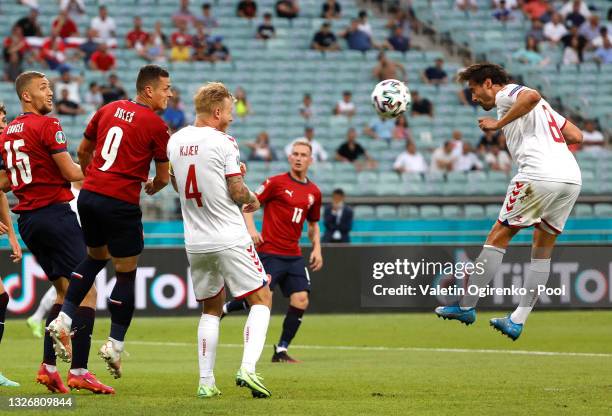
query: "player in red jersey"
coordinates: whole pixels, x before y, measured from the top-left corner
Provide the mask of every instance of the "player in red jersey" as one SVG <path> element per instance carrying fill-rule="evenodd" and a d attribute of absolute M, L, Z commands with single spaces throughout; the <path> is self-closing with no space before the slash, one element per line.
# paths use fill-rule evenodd
<path fill-rule="evenodd" d="M 55 287 L 57 294 L 56 301 L 49 314 L 47 324 L 56 317 L 60 310 L 68 287 L 68 277 L 70 273 L 86 253 L 85 242 L 75 214 L 67 203 L 73 198 L 70 188 L 70 182 L 82 180 L 83 175 L 78 164 L 74 163 L 67 150 L 66 138 L 58 119 L 46 116 L 53 108 L 52 98 L 53 94 L 48 80 L 43 73 L 32 71 L 21 73 L 15 82 L 16 91 L 21 103 L 23 113 L 14 119 L 3 131 L 0 141 L 4 169 L 0 178 L 2 190 L 12 189 L 19 202 L 12 210 L 19 215 L 18 226 L 21 237 Z M 68 378 L 69 387 L 85 388 L 94 392 L 109 394 L 114 393 L 113 389 L 100 383 L 86 370 L 95 316 L 96 296 L 95 288 L 89 288 L 76 310 L 73 325 L 75 352 Z M 67 393 L 68 389 L 64 385 L 57 371 L 55 354 L 50 336 L 46 334 L 44 342 L 44 356 L 36 381 L 46 386 L 51 392 Z"/>
<path fill-rule="evenodd" d="M 100 348 L 99 355 L 107 364 L 108 371 L 116 378 L 121 377 L 121 357 L 125 336 L 133 316 L 135 299 L 134 288 L 138 258 L 144 247 L 142 217 L 139 202 L 143 181 L 145 192 L 149 195 L 153 195 L 165 187 L 169 181 L 168 164 L 166 148 L 169 137 L 167 126 L 155 112 L 166 109 L 168 100 L 172 96 L 169 72 L 156 65 L 146 65 L 140 69 L 136 83 L 137 97 L 133 100 L 121 100 L 110 103 L 98 110 L 87 127 L 78 151 L 81 168 L 86 175 L 78 200 L 78 208 L 88 253 L 84 259 L 73 271 L 65 302 L 60 315 L 48 326 L 59 357 L 69 361 L 71 352 L 69 330 L 75 308 L 94 282 L 97 274 L 111 258 L 118 278 L 107 303 L 111 314 L 111 326 L 109 339 Z M 147 179 L 151 160 L 155 160 L 156 174 L 154 178 Z"/>
<path fill-rule="evenodd" d="M 10 215 L 8 201 L 4 192 L 0 191 L 0 234 L 8 234 L 9 242 L 11 247 L 13 263 L 21 260 L 22 254 L 20 246 L 13 228 L 12 221 Z M 4 325 L 7 307 L 9 302 L 9 298 L 8 294 L 5 290 L 0 275 L 0 342 L 1 342 L 4 330 Z M 0 104 L 0 137 L 6 126 L 6 110 L 4 105 Z M 0 387 L 4 386 L 9 387 L 18 387 L 20 384 L 10 380 L 0 373 Z"/>
<path fill-rule="evenodd" d="M 310 267 L 312 271 L 319 271 L 323 264 L 320 242 L 320 232 L 318 222 L 320 218 L 321 202 L 321 193 L 318 187 L 307 178 L 308 169 L 312 162 L 312 147 L 307 140 L 296 140 L 292 146 L 292 152 L 289 157 L 290 171 L 267 179 L 256 192 L 259 200 L 264 209 L 263 229 L 261 234 L 257 231 L 249 205 L 244 208 L 246 224 L 265 269 L 271 277 L 270 287 L 272 290 L 278 285 L 285 297 L 289 297 L 290 303 L 283 325 L 283 329 L 278 345 L 274 346 L 273 362 L 298 362 L 287 354 L 287 350 L 301 323 L 302 317 L 308 306 L 310 287 L 310 277 L 299 244 L 304 222 L 308 220 L 308 236 L 313 245 L 310 257 Z M 235 300 L 224 305 L 224 313 L 244 309 L 249 306 L 242 300 Z"/>

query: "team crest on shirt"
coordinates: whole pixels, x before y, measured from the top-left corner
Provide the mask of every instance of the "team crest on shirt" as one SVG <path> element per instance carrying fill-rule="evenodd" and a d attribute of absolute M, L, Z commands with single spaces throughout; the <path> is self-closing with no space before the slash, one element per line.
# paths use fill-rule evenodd
<path fill-rule="evenodd" d="M 55 135 L 55 139 L 58 144 L 65 144 L 66 142 L 66 137 L 63 131 L 57 131 Z"/>
<path fill-rule="evenodd" d="M 315 202 L 315 198 L 314 195 L 309 193 L 308 196 L 308 209 L 310 209 L 314 203 Z"/>

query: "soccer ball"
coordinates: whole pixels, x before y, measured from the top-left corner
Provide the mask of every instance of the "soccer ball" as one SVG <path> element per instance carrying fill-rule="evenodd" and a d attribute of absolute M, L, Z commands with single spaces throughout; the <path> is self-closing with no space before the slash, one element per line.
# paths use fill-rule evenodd
<path fill-rule="evenodd" d="M 404 113 L 412 101 L 409 90 L 403 82 L 393 79 L 388 79 L 383 81 L 382 81 L 376 85 L 371 95 L 371 101 L 376 112 L 381 116 L 387 118 L 395 118 Z"/>

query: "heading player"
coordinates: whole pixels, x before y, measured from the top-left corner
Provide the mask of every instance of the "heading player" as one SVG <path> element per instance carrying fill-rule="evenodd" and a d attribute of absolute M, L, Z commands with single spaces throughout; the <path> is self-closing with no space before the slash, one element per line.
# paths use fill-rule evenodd
<path fill-rule="evenodd" d="M 106 363 L 109 371 L 115 378 L 121 377 L 121 357 L 125 336 L 133 316 L 135 299 L 134 287 L 139 255 L 144 247 L 141 209 L 139 205 L 142 182 L 146 182 L 144 188 L 147 195 L 153 195 L 165 187 L 169 181 L 166 147 L 169 135 L 166 123 L 155 113 L 166 108 L 168 100 L 172 96 L 169 72 L 156 65 L 146 65 L 140 69 L 136 83 L 137 97 L 133 100 L 122 100 L 109 103 L 97 111 L 87 127 L 78 151 L 81 168 L 86 175 L 78 199 L 78 210 L 87 247 L 87 254 L 83 256 L 82 261 L 73 271 L 65 302 L 60 315 L 49 326 L 58 354 L 63 360 L 69 360 L 71 353 L 69 330 L 76 306 L 95 281 L 96 276 L 105 266 L 108 260 L 112 259 L 116 274 L 116 283 L 107 302 L 111 317 L 110 336 L 100 349 L 99 354 Z M 151 160 L 155 160 L 156 176 L 148 179 Z"/>
<path fill-rule="evenodd" d="M 310 257 L 310 265 L 312 272 L 322 269 L 323 261 L 321 251 L 319 222 L 321 206 L 321 193 L 318 187 L 307 178 L 308 169 L 312 162 L 312 149 L 310 141 L 299 139 L 292 143 L 291 152 L 288 158 L 290 166 L 289 172 L 272 177 L 266 180 L 256 192 L 259 201 L 264 207 L 263 227 L 261 235 L 257 230 L 252 213 L 245 211 L 245 219 L 247 227 L 267 273 L 271 276 L 270 286 L 272 290 L 278 285 L 285 297 L 289 297 L 289 307 L 283 323 L 283 328 L 278 345 L 274 346 L 272 362 L 298 362 L 287 354 L 289 345 L 297 333 L 304 313 L 308 306 L 310 287 L 310 277 L 299 244 L 304 222 L 308 221 L 308 236 L 312 244 L 312 251 Z M 238 299 L 226 304 L 224 308 L 225 313 L 243 309 L 249 306 Z"/>
<path fill-rule="evenodd" d="M 225 133 L 232 120 L 233 97 L 222 83 L 209 83 L 200 89 L 194 97 L 196 114 L 195 125 L 186 127 L 173 135 L 168 144 L 168 155 L 173 171 L 172 181 L 175 189 L 179 193 L 184 224 L 185 242 L 196 299 L 202 303 L 202 313 L 198 329 L 198 347 L 200 374 L 199 397 L 208 398 L 221 394 L 216 386 L 213 372 L 224 298 L 224 284 L 234 297 L 247 299 L 251 307 L 244 329 L 244 351 L 241 365 L 236 376 L 236 385 L 249 387 L 254 397 L 271 397 L 271 392 L 264 386 L 254 369 L 263 349 L 270 317 L 271 293 L 267 284 L 267 277 L 252 243 L 238 204 L 247 204 L 246 208 L 253 211 L 259 208 L 259 201 L 243 182 L 243 172 L 237 141 Z"/>
<path fill-rule="evenodd" d="M 75 215 L 68 203 L 73 197 L 70 188 L 70 182 L 81 180 L 83 175 L 79 166 L 72 159 L 67 150 L 66 138 L 58 119 L 46 116 L 53 108 L 52 95 L 49 80 L 41 72 L 29 71 L 19 75 L 15 82 L 16 91 L 21 103 L 23 113 L 14 119 L 6 128 L 0 138 L 0 146 L 5 170 L 0 181 L 3 190 L 11 189 L 19 202 L 12 210 L 19 215 L 18 226 L 21 237 L 57 291 L 56 300 L 48 316 L 47 324 L 59 314 L 67 290 L 69 274 L 86 253 L 83 236 Z M 77 305 L 73 324 L 75 352 L 68 378 L 68 386 L 75 388 L 82 388 L 98 393 L 114 393 L 113 389 L 100 383 L 87 369 L 87 365 L 95 316 L 96 296 L 95 288 L 88 288 L 83 298 Z M 44 356 L 36 380 L 53 392 L 68 393 L 57 371 L 55 355 L 51 339 L 47 333 L 44 340 Z"/>
<path fill-rule="evenodd" d="M 471 65 L 459 74 L 459 80 L 468 83 L 474 101 L 487 111 L 497 106 L 498 119 L 484 118 L 479 119 L 479 127 L 484 131 L 503 130 L 512 159 L 518 164 L 518 173 L 511 181 L 497 222 L 491 230 L 481 253 L 476 261 L 484 264 L 484 273 L 471 276 L 468 283 L 481 289 L 488 285 L 497 272 L 510 241 L 521 228 L 535 226 L 532 245 L 531 262 L 523 284 L 526 294 L 522 296 L 519 305 L 513 313 L 504 318 L 492 318 L 489 324 L 514 341 L 521 335 L 525 321 L 538 299 L 538 288 L 545 285 L 549 277 L 551 258 L 557 236 L 561 233 L 581 189 L 581 173 L 578 165 L 567 145 L 582 142 L 582 133 L 577 127 L 554 110 L 546 100 L 535 90 L 510 82 L 509 76 L 501 66 L 488 63 Z M 465 295 L 457 305 L 438 307 L 435 314 L 446 319 L 456 319 L 468 325 L 476 320 L 475 306 L 478 300 L 478 295 Z"/>
<path fill-rule="evenodd" d="M 8 235 L 9 242 L 11 249 L 11 257 L 14 262 L 19 262 L 22 256 L 22 252 L 13 227 L 9 210 L 9 206 L 7 198 L 4 192 L 0 191 L 0 235 L 4 234 Z M 3 336 L 5 318 L 9 300 L 9 294 L 5 291 L 0 275 L 0 344 Z M 6 117 L 6 110 L 3 104 L 0 104 L 0 137 L 7 124 Z M 10 380 L 0 373 L 0 387 L 18 387 L 20 384 Z"/>

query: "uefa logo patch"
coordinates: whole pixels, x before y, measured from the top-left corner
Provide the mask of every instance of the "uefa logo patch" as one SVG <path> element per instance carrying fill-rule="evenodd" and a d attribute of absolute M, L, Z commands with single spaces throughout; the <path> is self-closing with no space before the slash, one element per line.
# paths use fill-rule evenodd
<path fill-rule="evenodd" d="M 57 131 L 55 135 L 55 139 L 58 144 L 65 144 L 66 142 L 66 137 L 63 131 Z"/>

